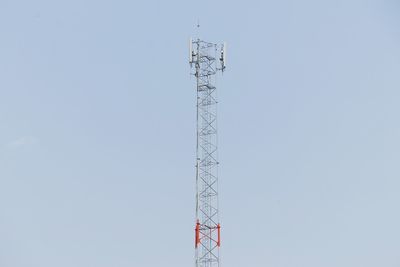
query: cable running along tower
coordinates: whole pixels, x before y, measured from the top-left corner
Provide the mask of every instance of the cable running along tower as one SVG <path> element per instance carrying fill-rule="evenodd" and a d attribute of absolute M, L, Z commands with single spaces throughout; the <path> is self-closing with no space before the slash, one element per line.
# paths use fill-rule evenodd
<path fill-rule="evenodd" d="M 226 44 L 220 45 L 203 41 L 199 39 L 194 40 L 190 39 L 189 46 L 189 62 L 196 78 L 197 106 L 197 134 L 196 157 L 196 214 L 195 237 L 195 267 L 219 267 L 220 262 L 219 257 L 219 250 L 221 243 L 221 227 L 219 222 L 218 191 L 218 163 L 217 120 L 217 90 L 215 86 L 216 72 L 225 70 Z"/>

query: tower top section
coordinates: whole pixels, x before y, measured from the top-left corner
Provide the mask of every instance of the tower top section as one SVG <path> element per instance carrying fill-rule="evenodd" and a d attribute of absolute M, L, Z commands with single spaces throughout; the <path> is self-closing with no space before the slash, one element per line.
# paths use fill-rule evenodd
<path fill-rule="evenodd" d="M 200 39 L 196 39 L 190 38 L 189 41 L 189 62 L 192 68 L 194 63 L 196 69 L 202 63 L 206 61 L 211 61 L 215 64 L 218 57 L 219 65 L 215 67 L 215 71 L 219 70 L 224 72 L 226 67 L 226 54 L 227 46 L 226 42 L 219 44 L 207 42 Z"/>

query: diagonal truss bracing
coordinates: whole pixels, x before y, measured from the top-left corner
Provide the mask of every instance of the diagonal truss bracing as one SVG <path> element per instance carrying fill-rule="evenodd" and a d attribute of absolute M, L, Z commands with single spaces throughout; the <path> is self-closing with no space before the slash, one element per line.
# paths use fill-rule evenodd
<path fill-rule="evenodd" d="M 195 245 L 196 249 L 195 260 L 196 267 L 219 267 L 220 228 L 218 206 L 218 157 L 217 128 L 217 90 L 215 86 L 215 76 L 217 71 L 216 62 L 216 57 L 217 45 L 197 39 L 190 44 L 194 47 L 191 63 L 195 65 L 195 75 L 197 83 L 197 151 L 196 174 L 196 230 Z"/>

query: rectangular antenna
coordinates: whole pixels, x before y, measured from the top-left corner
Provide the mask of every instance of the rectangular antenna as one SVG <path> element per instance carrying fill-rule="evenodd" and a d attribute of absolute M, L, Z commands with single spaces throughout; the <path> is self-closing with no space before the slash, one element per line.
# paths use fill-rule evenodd
<path fill-rule="evenodd" d="M 192 51 L 192 38 L 190 38 L 189 41 L 189 63 L 192 63 L 193 58 Z"/>
<path fill-rule="evenodd" d="M 226 56 L 227 44 L 228 43 L 224 42 L 223 47 L 223 63 L 225 67 L 226 65 Z"/>

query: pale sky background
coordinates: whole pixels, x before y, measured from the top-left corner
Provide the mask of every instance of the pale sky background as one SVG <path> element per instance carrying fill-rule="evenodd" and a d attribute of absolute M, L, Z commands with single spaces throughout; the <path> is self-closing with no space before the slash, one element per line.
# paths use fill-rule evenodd
<path fill-rule="evenodd" d="M 189 75 L 187 60 L 189 37 L 198 35 L 208 41 L 228 43 L 228 70 L 218 81 L 220 102 L 219 110 L 220 142 L 220 200 L 222 231 L 222 267 L 260 266 L 283 267 L 400 267 L 400 3 L 394 0 L 276 1 L 176 1 L 80 0 L 58 1 L 0 0 L 0 267 L 193 267 L 194 243 L 195 81 Z M 194 27 L 199 17 L 201 24 L 200 34 Z"/>

